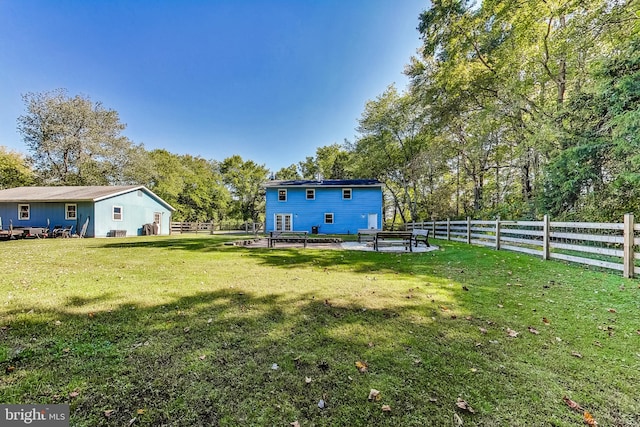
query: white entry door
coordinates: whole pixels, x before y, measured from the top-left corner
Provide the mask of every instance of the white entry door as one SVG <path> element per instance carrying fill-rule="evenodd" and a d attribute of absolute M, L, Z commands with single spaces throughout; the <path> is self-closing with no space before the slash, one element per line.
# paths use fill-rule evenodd
<path fill-rule="evenodd" d="M 369 214 L 368 217 L 368 229 L 377 229 L 378 227 L 378 214 L 374 214 Z"/>

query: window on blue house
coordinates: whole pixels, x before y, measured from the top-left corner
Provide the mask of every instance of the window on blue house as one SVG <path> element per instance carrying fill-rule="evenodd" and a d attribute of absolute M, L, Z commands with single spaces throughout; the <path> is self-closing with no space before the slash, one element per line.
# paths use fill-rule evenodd
<path fill-rule="evenodd" d="M 314 200 L 315 198 L 315 189 L 307 189 L 306 192 L 306 199 L 309 200 Z"/>
<path fill-rule="evenodd" d="M 77 219 L 77 204 L 65 204 L 65 219 L 68 220 L 73 220 Z"/>
<path fill-rule="evenodd" d="M 18 204 L 18 219 L 21 220 L 29 220 L 30 218 L 30 205 L 28 204 Z"/>
<path fill-rule="evenodd" d="M 287 190 L 285 189 L 279 189 L 278 192 L 278 200 L 281 201 L 286 201 L 287 199 Z"/>
<path fill-rule="evenodd" d="M 324 216 L 324 223 L 327 224 L 333 224 L 334 222 L 334 214 L 332 213 L 325 213 Z"/>
<path fill-rule="evenodd" d="M 342 198 L 345 199 L 349 200 L 352 199 L 352 190 L 349 188 L 344 188 L 346 189 L 342 189 Z"/>

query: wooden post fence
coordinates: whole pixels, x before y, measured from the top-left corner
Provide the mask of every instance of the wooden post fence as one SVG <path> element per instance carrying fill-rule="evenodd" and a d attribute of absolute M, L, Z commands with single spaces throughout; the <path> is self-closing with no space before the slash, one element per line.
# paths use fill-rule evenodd
<path fill-rule="evenodd" d="M 636 226 L 633 213 L 624 214 L 624 223 L 552 222 L 547 214 L 542 221 L 503 221 L 499 217 L 492 221 L 475 221 L 468 217 L 463 221 L 436 221 L 404 224 L 406 229 L 419 227 L 424 230 L 430 226 L 433 238 L 444 238 L 456 241 L 493 247 L 497 250 L 506 250 L 522 252 L 540 257 L 544 260 L 560 260 L 621 271 L 625 278 L 632 278 L 640 269 L 635 268 L 636 248 L 640 246 L 640 238 L 635 238 L 635 233 L 640 231 L 640 224 Z"/>

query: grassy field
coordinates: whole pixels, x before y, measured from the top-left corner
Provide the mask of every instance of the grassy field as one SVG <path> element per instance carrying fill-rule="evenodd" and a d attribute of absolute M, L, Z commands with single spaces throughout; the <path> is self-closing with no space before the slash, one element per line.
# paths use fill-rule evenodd
<path fill-rule="evenodd" d="M 0 242 L 0 403 L 70 403 L 72 426 L 129 425 L 213 426 L 287 426 L 296 421 L 302 426 L 584 426 L 584 410 L 602 426 L 640 426 L 640 290 L 637 282 L 617 275 L 490 249 L 434 240 L 441 250 L 417 255 L 305 249 L 253 249 L 224 245 L 229 236 L 174 236 L 118 239 L 67 239 Z M 582 410 L 571 410 L 564 397 L 581 404 Z M 369 401 L 371 389 L 381 392 Z"/>

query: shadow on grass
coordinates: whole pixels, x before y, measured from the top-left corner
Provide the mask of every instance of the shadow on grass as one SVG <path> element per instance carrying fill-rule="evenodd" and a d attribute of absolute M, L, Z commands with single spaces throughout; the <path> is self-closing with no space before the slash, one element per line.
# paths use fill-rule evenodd
<path fill-rule="evenodd" d="M 0 386 L 1 401 L 19 403 L 70 403 L 73 426 L 126 425 L 135 417 L 139 425 L 286 425 L 294 420 L 317 425 L 401 425 L 408 416 L 417 425 L 439 425 L 451 417 L 451 402 L 456 400 L 449 382 L 459 373 L 449 360 L 459 352 L 472 350 L 472 327 L 461 322 L 458 326 L 428 303 L 376 310 L 354 305 L 340 306 L 305 295 L 292 298 L 285 295 L 256 296 L 244 292 L 224 290 L 181 297 L 161 306 L 141 307 L 129 304 L 107 311 L 77 314 L 63 308 L 25 313 L 19 310 L 7 313 L 12 321 L 4 331 L 2 344 L 6 353 L 0 365 L 7 373 Z M 460 388 L 488 409 L 500 392 L 488 383 L 482 392 Z M 367 398 L 371 387 L 382 391 L 382 401 L 368 403 Z M 355 365 L 356 360 L 368 363 L 367 372 L 360 373 Z M 73 297 L 66 304 L 76 307 L 83 304 L 82 299 Z M 381 404 L 393 405 L 393 413 L 381 412 Z M 416 313 L 426 309 L 430 317 L 415 319 Z M 316 406 L 321 398 L 327 403 L 325 410 Z M 429 398 L 436 399 L 442 403 L 429 403 Z M 475 362 L 483 366 L 480 356 Z"/>
<path fill-rule="evenodd" d="M 299 248 L 259 248 L 228 245 L 228 243 L 244 239 L 237 236 L 221 235 L 212 236 L 162 237 L 149 239 L 121 240 L 117 242 L 109 242 L 93 247 L 107 249 L 130 248 L 152 248 L 206 253 L 222 251 L 248 255 L 265 265 L 287 269 L 301 267 L 347 267 L 352 271 L 365 273 L 386 271 L 395 273 L 420 270 L 419 265 L 423 263 L 428 264 L 428 260 L 437 254 L 437 252 L 417 253 L 403 253 L 373 252 L 335 249 Z"/>

